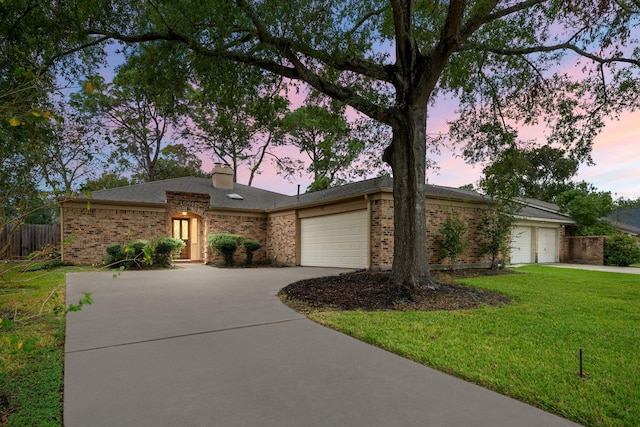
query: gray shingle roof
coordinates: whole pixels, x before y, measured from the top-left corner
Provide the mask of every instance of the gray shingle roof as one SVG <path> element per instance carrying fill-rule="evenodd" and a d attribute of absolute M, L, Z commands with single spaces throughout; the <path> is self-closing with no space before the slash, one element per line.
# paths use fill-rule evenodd
<path fill-rule="evenodd" d="M 619 228 L 622 232 L 638 235 L 640 235 L 640 208 L 619 208 L 606 217 L 613 225 Z"/>
<path fill-rule="evenodd" d="M 323 190 L 299 195 L 297 204 L 319 203 L 323 201 L 332 200 L 374 192 L 381 190 L 391 192 L 393 191 L 393 179 L 390 177 L 378 177 Z M 425 191 L 427 195 L 467 200 L 486 201 L 486 197 L 472 191 L 448 187 L 425 184 Z"/>
<path fill-rule="evenodd" d="M 555 204 L 531 198 L 524 198 L 519 200 L 522 207 L 520 211 L 515 215 L 520 217 L 540 219 L 550 221 L 574 224 L 576 222 L 567 215 L 560 212 L 560 208 Z"/>
<path fill-rule="evenodd" d="M 560 207 L 558 205 L 540 200 L 531 198 L 524 198 L 523 201 L 527 204 L 531 206 L 538 207 L 547 210 L 558 212 L 560 211 Z"/>
<path fill-rule="evenodd" d="M 301 194 L 300 196 L 290 196 L 258 188 L 235 183 L 233 189 L 224 189 L 214 188 L 210 178 L 185 177 L 145 183 L 92 192 L 92 200 L 99 201 L 165 204 L 166 191 L 210 194 L 210 208 L 246 210 L 267 210 L 293 208 L 300 206 L 311 205 L 379 191 L 393 192 L 393 180 L 389 177 L 380 177 L 343 185 L 315 192 Z M 468 190 L 426 184 L 425 189 L 427 196 L 448 198 L 482 202 L 490 200 L 481 194 Z M 573 222 L 570 218 L 551 211 L 550 206 L 536 207 L 532 201 L 528 201 L 518 216 L 554 221 Z M 232 200 L 227 195 L 235 193 L 242 196 L 242 200 Z"/>
<path fill-rule="evenodd" d="M 621 208 L 616 210 L 607 217 L 609 219 L 616 222 L 626 224 L 640 229 L 640 208 Z"/>
<path fill-rule="evenodd" d="M 165 203 L 166 191 L 210 194 L 210 206 L 214 208 L 254 210 L 272 208 L 286 203 L 293 197 L 269 191 L 236 183 L 233 189 L 225 189 L 213 188 L 211 178 L 185 177 L 145 183 L 92 192 L 92 200 L 149 203 Z M 243 200 L 232 200 L 226 196 L 235 193 L 241 195 Z"/>
<path fill-rule="evenodd" d="M 556 222 L 560 222 L 564 223 L 571 224 L 575 223 L 575 221 L 569 217 L 556 212 L 552 212 L 547 209 L 541 209 L 535 206 L 528 205 L 524 205 L 520 211 L 516 213 L 516 217 L 531 218 Z"/>

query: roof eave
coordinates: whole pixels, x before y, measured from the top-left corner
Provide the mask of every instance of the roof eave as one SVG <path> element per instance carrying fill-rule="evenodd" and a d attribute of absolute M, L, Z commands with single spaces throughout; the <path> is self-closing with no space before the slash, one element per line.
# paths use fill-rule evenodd
<path fill-rule="evenodd" d="M 539 222 L 542 221 L 542 222 L 546 222 L 571 225 L 572 224 L 576 224 L 575 220 L 569 219 L 550 219 L 538 217 L 537 217 L 514 215 L 515 218 L 519 220 L 523 220 Z"/>
<path fill-rule="evenodd" d="M 61 206 L 72 203 L 77 204 L 87 204 L 88 206 L 95 205 L 112 205 L 127 206 L 150 207 L 166 207 L 166 203 L 162 202 L 150 202 L 132 201 L 112 200 L 104 199 L 82 198 L 75 198 L 73 199 L 67 199 L 63 201 L 58 202 Z"/>

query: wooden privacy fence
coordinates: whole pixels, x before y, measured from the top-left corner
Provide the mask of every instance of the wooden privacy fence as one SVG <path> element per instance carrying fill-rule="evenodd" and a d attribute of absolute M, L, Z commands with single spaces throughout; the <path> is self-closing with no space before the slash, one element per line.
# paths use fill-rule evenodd
<path fill-rule="evenodd" d="M 8 226 L 0 231 L 0 259 L 8 259 L 25 258 L 30 254 L 47 246 L 53 246 L 57 248 L 60 246 L 60 225 L 25 224 L 19 227 Z"/>

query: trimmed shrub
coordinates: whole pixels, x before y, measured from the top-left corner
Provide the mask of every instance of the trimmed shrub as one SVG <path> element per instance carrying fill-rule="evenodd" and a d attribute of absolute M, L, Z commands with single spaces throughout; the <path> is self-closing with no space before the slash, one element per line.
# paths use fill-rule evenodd
<path fill-rule="evenodd" d="M 159 237 L 150 242 L 146 240 L 137 240 L 124 245 L 116 244 L 110 245 L 106 247 L 107 256 L 105 260 L 105 264 L 114 268 L 123 267 L 127 269 L 138 269 L 147 268 L 154 265 L 162 267 L 166 267 L 170 266 L 170 262 L 175 255 L 179 254 L 184 246 L 184 242 L 180 239 L 168 237 Z"/>
<path fill-rule="evenodd" d="M 253 253 L 257 250 L 261 248 L 261 244 L 258 242 L 254 240 L 247 240 L 244 242 L 244 246 L 246 254 L 246 261 L 247 265 L 252 265 Z"/>
<path fill-rule="evenodd" d="M 126 260 L 126 253 L 124 250 L 124 246 L 119 244 L 113 244 L 106 247 L 107 256 L 105 260 L 105 264 L 110 267 L 118 267 L 125 264 L 122 262 Z"/>
<path fill-rule="evenodd" d="M 237 249 L 244 241 L 244 237 L 240 235 L 224 233 L 218 234 L 210 234 L 208 237 L 208 246 L 218 251 L 223 257 L 225 266 L 233 266 L 235 253 Z"/>
<path fill-rule="evenodd" d="M 145 240 L 137 240 L 124 246 L 124 251 L 126 254 L 125 268 L 141 269 L 146 264 L 151 264 L 151 250 L 149 247 L 149 241 Z"/>
<path fill-rule="evenodd" d="M 435 238 L 440 248 L 439 255 L 439 261 L 448 258 L 450 262 L 450 268 L 453 269 L 457 257 L 463 254 L 468 244 L 464 237 L 468 228 L 464 221 L 458 216 L 458 215 L 452 214 L 448 214 L 443 225 L 439 230 L 440 235 Z"/>
<path fill-rule="evenodd" d="M 181 239 L 169 237 L 161 237 L 153 240 L 151 244 L 153 251 L 152 259 L 154 264 L 156 264 L 162 267 L 169 267 L 171 260 L 181 252 L 185 245 L 185 243 Z"/>
<path fill-rule="evenodd" d="M 604 249 L 604 263 L 607 265 L 628 266 L 637 262 L 640 262 L 640 246 L 634 237 L 622 234 L 617 234 L 606 237 Z"/>

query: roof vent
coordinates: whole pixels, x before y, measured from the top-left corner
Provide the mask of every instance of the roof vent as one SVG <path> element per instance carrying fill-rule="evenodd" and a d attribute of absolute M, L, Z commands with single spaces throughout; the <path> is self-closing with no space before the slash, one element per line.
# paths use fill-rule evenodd
<path fill-rule="evenodd" d="M 243 200 L 243 197 L 240 195 L 236 193 L 231 193 L 226 195 L 229 199 L 236 200 Z"/>

